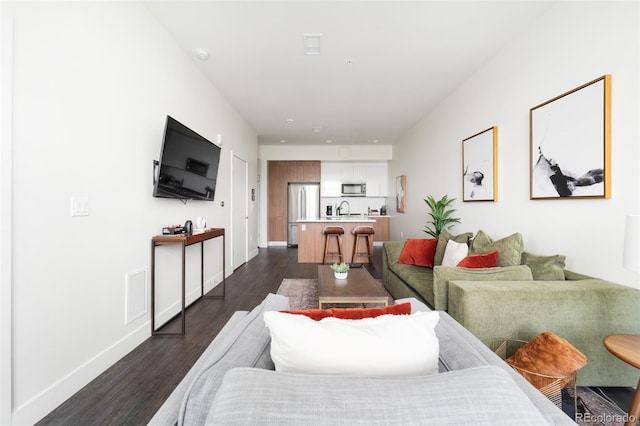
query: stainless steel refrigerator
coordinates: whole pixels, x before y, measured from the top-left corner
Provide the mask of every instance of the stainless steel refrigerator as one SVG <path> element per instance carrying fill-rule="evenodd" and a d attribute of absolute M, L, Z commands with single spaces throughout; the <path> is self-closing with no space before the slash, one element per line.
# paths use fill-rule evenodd
<path fill-rule="evenodd" d="M 287 245 L 291 247 L 298 245 L 298 225 L 297 220 L 310 220 L 319 219 L 320 215 L 320 183 L 288 183 L 288 234 Z"/>

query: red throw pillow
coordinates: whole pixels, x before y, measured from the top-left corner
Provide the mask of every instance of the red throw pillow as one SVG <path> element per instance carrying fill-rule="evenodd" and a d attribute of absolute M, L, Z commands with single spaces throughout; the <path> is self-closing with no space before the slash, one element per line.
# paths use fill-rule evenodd
<path fill-rule="evenodd" d="M 497 250 L 494 250 L 487 253 L 470 255 L 462 259 L 457 265 L 458 267 L 475 268 L 485 268 L 496 267 L 498 263 L 499 254 Z"/>
<path fill-rule="evenodd" d="M 398 315 L 411 314 L 411 304 L 408 302 L 384 307 L 362 308 L 342 308 L 320 309 L 296 310 L 282 310 L 280 312 L 307 316 L 316 321 L 329 317 L 333 317 L 343 319 L 356 319 L 371 318 L 387 314 Z"/>
<path fill-rule="evenodd" d="M 434 238 L 432 239 L 407 239 L 400 256 L 397 263 L 408 264 L 426 267 L 434 267 L 434 260 L 438 239 Z"/>

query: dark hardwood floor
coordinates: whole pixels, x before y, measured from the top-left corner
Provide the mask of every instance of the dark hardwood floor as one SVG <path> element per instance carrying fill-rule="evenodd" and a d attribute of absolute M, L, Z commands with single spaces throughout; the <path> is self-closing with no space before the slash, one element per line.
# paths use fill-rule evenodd
<path fill-rule="evenodd" d="M 269 292 L 275 293 L 284 278 L 317 278 L 317 264 L 298 264 L 297 259 L 297 249 L 280 247 L 261 249 L 259 255 L 236 270 L 226 279 L 226 294 L 224 299 L 201 299 L 193 303 L 186 311 L 186 336 L 152 336 L 40 421 L 37 425 L 139 425 L 147 423 L 235 311 L 240 310 L 250 310 L 262 301 Z M 366 266 L 374 277 L 380 278 L 381 260 L 381 250 L 376 247 L 374 255 L 374 267 Z M 179 317 L 164 327 L 162 331 L 179 331 L 180 323 Z"/>
<path fill-rule="evenodd" d="M 298 264 L 296 249 L 278 248 L 260 249 L 259 255 L 235 271 L 226 280 L 226 297 L 222 299 L 201 299 L 193 303 L 186 311 L 186 336 L 152 336 L 40 421 L 37 425 L 142 425 L 147 423 L 235 311 L 240 310 L 250 310 L 263 300 L 269 292 L 275 293 L 283 278 L 317 278 L 317 264 Z M 629 407 L 633 393 L 633 388 L 599 388 L 625 411 Z M 377 246 L 374 251 L 374 264 L 365 266 L 375 278 L 381 278 L 381 249 Z M 168 324 L 163 330 L 179 330 L 180 324 L 178 317 Z"/>

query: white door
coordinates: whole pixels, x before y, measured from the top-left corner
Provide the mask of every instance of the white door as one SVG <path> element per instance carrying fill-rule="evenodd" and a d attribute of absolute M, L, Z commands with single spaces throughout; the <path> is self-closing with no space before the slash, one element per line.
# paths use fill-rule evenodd
<path fill-rule="evenodd" d="M 234 270 L 243 265 L 247 260 L 248 210 L 248 167 L 247 162 L 233 154 L 232 173 L 232 265 Z"/>

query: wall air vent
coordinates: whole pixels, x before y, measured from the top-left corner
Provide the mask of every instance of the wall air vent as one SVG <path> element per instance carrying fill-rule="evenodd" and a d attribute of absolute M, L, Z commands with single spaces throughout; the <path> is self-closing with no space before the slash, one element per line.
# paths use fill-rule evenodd
<path fill-rule="evenodd" d="M 303 34 L 303 43 L 304 51 L 306 55 L 320 55 L 320 41 L 323 34 Z"/>

